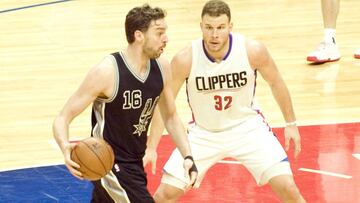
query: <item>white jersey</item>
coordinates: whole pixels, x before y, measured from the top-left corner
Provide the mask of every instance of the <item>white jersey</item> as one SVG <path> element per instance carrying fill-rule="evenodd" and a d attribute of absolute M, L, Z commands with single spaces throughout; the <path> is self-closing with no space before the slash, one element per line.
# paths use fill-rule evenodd
<path fill-rule="evenodd" d="M 190 74 L 187 80 L 187 87 L 188 101 L 193 114 L 193 117 L 196 125 L 210 131 L 219 131 L 233 127 L 257 115 L 259 111 L 255 108 L 254 99 L 256 80 L 256 72 L 251 67 L 249 63 L 246 50 L 244 37 L 239 34 L 230 34 L 230 44 L 228 53 L 220 63 L 213 62 L 208 56 L 204 48 L 203 41 L 200 39 L 192 42 L 192 65 Z"/>

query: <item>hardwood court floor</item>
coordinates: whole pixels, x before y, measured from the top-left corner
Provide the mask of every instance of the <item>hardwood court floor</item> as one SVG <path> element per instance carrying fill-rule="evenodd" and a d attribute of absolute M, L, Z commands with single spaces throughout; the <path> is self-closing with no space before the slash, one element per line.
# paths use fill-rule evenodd
<path fill-rule="evenodd" d="M 107 0 L 65 1 L 54 4 L 26 7 L 30 5 L 37 5 L 55 1 L 37 0 L 2 0 L 0 4 L 0 171 L 61 163 L 63 159 L 52 138 L 51 125 L 54 118 L 70 95 L 78 86 L 89 69 L 106 55 L 126 46 L 123 24 L 127 11 L 134 6 L 140 5 L 146 1 Z M 322 36 L 322 24 L 320 8 L 320 1 L 308 0 L 300 1 L 282 0 L 276 1 L 254 0 L 228 0 L 233 15 L 234 31 L 259 40 L 266 44 L 276 62 L 291 93 L 299 125 L 314 125 L 346 123 L 357 123 L 360 119 L 360 61 L 353 58 L 353 51 L 360 46 L 360 1 L 352 0 L 342 1 L 337 26 L 337 40 L 342 56 L 341 61 L 319 65 L 310 65 L 305 61 L 306 55 L 316 47 Z M 170 40 L 164 54 L 169 60 L 180 49 L 192 40 L 201 36 L 199 25 L 201 9 L 205 1 L 195 0 L 176 0 L 172 1 L 152 0 L 151 4 L 165 8 L 168 13 L 167 21 L 169 26 L 168 33 Z M 283 119 L 269 89 L 259 76 L 256 95 L 271 126 L 283 126 Z M 90 135 L 90 111 L 88 109 L 73 121 L 70 132 L 71 139 L 80 139 Z M 185 124 L 191 118 L 183 89 L 177 100 L 178 110 Z M 358 131 L 351 135 L 355 145 L 353 153 L 359 153 Z M 334 163 L 343 159 L 341 155 L 333 157 Z M 307 145 L 313 139 L 307 138 L 303 144 Z M 320 134 L 311 134 L 315 138 L 319 138 Z M 316 187 L 316 192 L 321 193 L 321 189 Z M 339 137 L 343 134 L 334 131 Z"/>

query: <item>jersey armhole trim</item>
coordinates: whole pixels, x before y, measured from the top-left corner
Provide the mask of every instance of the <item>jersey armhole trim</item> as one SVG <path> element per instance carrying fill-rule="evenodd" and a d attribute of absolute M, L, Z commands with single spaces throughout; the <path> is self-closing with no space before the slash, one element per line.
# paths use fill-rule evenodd
<path fill-rule="evenodd" d="M 158 65 L 159 69 L 161 73 L 163 86 L 164 86 L 165 81 L 165 77 L 163 68 L 161 64 L 158 60 L 159 59 L 155 59 L 155 60 Z"/>
<path fill-rule="evenodd" d="M 112 102 L 116 97 L 118 92 L 120 80 L 119 73 L 118 65 L 116 60 L 114 56 L 112 55 L 107 56 L 110 57 L 115 72 L 114 77 L 114 82 L 113 87 L 114 89 L 111 96 L 110 97 L 105 99 L 103 98 L 97 97 L 96 100 L 97 101 L 108 103 Z"/>

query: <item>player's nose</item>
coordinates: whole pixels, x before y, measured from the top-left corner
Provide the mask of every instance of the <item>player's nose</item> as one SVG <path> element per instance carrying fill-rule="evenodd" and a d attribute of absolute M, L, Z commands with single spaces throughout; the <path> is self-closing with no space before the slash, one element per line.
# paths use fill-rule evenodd
<path fill-rule="evenodd" d="M 216 38 L 218 37 L 218 30 L 217 29 L 213 29 L 211 33 L 211 37 Z"/>
<path fill-rule="evenodd" d="M 169 40 L 168 36 L 165 34 L 162 39 L 162 42 L 166 44 Z"/>

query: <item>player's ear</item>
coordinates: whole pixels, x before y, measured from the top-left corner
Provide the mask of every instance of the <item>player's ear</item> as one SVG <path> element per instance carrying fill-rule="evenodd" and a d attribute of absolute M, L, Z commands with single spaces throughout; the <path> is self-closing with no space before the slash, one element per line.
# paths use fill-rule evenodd
<path fill-rule="evenodd" d="M 136 41 L 142 41 L 144 38 L 144 33 L 139 30 L 136 30 L 134 33 L 135 42 Z"/>
<path fill-rule="evenodd" d="M 230 22 L 229 25 L 229 30 L 232 31 L 233 26 L 233 22 Z"/>

